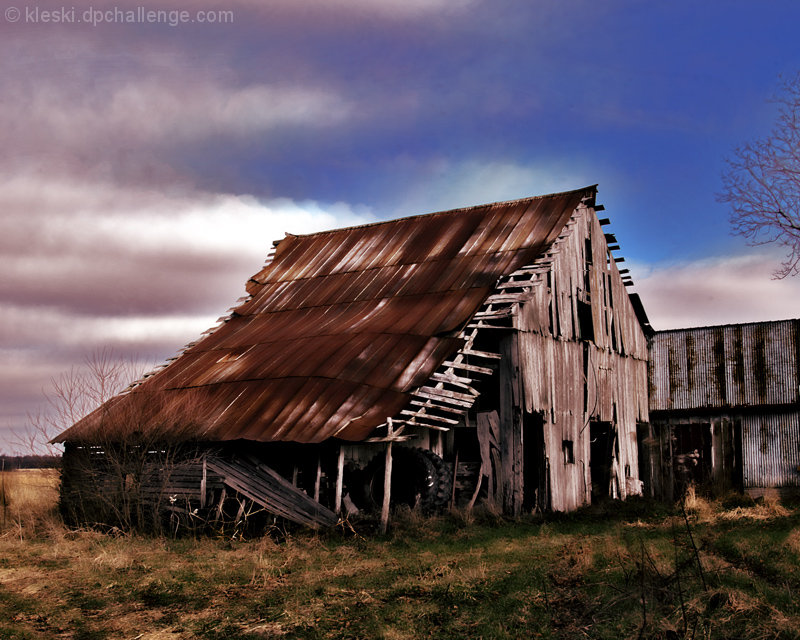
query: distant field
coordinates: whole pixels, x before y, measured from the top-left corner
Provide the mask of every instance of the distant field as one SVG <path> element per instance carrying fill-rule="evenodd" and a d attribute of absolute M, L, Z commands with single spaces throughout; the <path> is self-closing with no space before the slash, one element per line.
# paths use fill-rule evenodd
<path fill-rule="evenodd" d="M 471 523 L 461 513 L 427 521 L 410 512 L 398 515 L 391 534 L 383 538 L 366 536 L 367 526 L 326 534 L 296 533 L 287 537 L 250 540 L 144 538 L 66 530 L 54 517 L 56 476 L 14 472 L 9 512 L 26 503 L 30 516 L 8 524 L 0 536 L 0 638 L 150 639 L 363 638 L 715 638 L 800 638 L 800 509 L 771 504 L 689 502 L 689 530 L 681 512 L 641 500 L 589 509 L 577 514 L 508 522 L 487 514 L 477 514 Z"/>
<path fill-rule="evenodd" d="M 60 473 L 57 469 L 32 469 L 0 472 L 0 530 L 16 527 L 35 528 L 40 526 L 42 519 L 54 520 L 58 496 Z"/>

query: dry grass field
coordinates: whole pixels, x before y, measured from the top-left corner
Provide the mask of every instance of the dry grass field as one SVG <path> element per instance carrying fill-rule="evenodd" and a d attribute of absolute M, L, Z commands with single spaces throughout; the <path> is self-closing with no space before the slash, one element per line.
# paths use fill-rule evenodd
<path fill-rule="evenodd" d="M 468 518 L 458 513 L 426 520 L 409 511 L 398 515 L 388 537 L 367 536 L 367 523 L 324 535 L 299 532 L 251 540 L 152 538 L 67 530 L 56 515 L 56 476 L 47 472 L 11 472 L 4 475 L 7 503 L 0 540 L 0 638 L 31 639 L 133 639 L 399 638 L 799 638 L 800 630 L 800 509 L 771 503 L 751 504 L 744 501 L 710 504 L 693 497 L 686 513 L 642 500 L 596 507 L 575 514 L 509 522 L 484 513 Z"/>

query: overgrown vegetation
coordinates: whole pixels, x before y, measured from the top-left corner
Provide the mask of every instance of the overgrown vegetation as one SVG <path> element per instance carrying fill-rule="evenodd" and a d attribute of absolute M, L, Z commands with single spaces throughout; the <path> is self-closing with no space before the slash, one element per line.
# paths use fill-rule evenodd
<path fill-rule="evenodd" d="M 168 638 L 247 639 L 282 637 L 303 638 L 797 638 L 800 625 L 800 508 L 730 498 L 723 503 L 709 503 L 691 495 L 684 510 L 638 500 L 595 506 L 577 513 L 510 522 L 486 512 L 458 513 L 429 520 L 412 511 L 399 512 L 387 537 L 367 537 L 364 526 L 324 534 L 275 532 L 273 536 L 245 541 L 228 539 L 144 537 L 69 530 L 58 522 L 52 476 L 48 490 L 29 492 L 25 509 L 14 509 L 23 499 L 23 482 L 14 471 L 7 487 L 9 521 L 0 536 L 0 638 Z"/>

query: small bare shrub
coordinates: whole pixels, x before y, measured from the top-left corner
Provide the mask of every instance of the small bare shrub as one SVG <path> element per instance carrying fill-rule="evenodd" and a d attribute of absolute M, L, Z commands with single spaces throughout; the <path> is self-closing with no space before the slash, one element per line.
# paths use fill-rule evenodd
<path fill-rule="evenodd" d="M 698 494 L 693 486 L 689 486 L 687 489 L 683 499 L 683 505 L 687 513 L 697 518 L 697 520 L 705 522 L 710 521 L 714 518 L 714 508 L 710 502 Z"/>

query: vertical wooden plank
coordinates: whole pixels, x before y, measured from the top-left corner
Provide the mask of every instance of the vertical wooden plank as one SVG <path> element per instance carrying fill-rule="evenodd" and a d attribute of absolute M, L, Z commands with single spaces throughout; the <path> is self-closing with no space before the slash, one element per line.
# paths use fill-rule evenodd
<path fill-rule="evenodd" d="M 205 508 L 206 504 L 207 475 L 207 464 L 206 457 L 204 454 L 202 461 L 202 476 L 200 484 L 200 507 L 201 509 Z"/>
<path fill-rule="evenodd" d="M 390 509 L 391 489 L 392 461 L 392 443 L 391 438 L 393 435 L 393 427 L 392 418 L 387 418 L 387 436 L 390 440 L 387 442 L 385 463 L 384 486 L 383 501 L 381 513 L 380 528 L 380 533 L 385 534 L 388 528 L 389 513 Z"/>
<path fill-rule="evenodd" d="M 339 447 L 337 466 L 337 470 L 335 490 L 334 512 L 337 514 L 340 512 L 342 504 L 343 477 L 344 459 L 344 450 L 342 446 Z"/>
<path fill-rule="evenodd" d="M 220 493 L 219 503 L 218 503 L 215 515 L 214 522 L 218 522 L 223 515 L 224 508 L 224 504 L 227 496 L 227 492 L 225 487 L 223 487 Z"/>
<path fill-rule="evenodd" d="M 499 368 L 500 400 L 499 416 L 500 420 L 501 482 L 501 497 L 504 513 L 515 516 L 521 514 L 523 486 L 522 453 L 522 417 L 518 343 L 517 333 L 515 332 L 501 338 L 500 347 L 501 359 Z"/>
<path fill-rule="evenodd" d="M 455 459 L 453 467 L 452 488 L 450 501 L 449 506 L 452 510 L 455 506 L 456 484 L 458 475 L 459 455 L 459 451 L 456 449 L 455 455 Z"/>
<path fill-rule="evenodd" d="M 314 488 L 314 500 L 319 501 L 320 496 L 321 474 L 321 454 L 318 454 Z"/>

